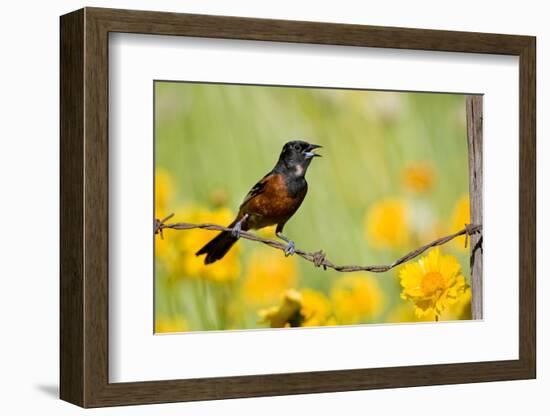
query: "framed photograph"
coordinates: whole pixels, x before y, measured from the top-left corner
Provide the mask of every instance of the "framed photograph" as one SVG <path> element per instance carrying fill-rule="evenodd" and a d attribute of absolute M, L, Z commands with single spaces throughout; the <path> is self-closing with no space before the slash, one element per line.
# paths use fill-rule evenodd
<path fill-rule="evenodd" d="M 535 37 L 91 8 L 61 16 L 61 306 L 61 399 L 85 407 L 92 407 L 523 379 L 536 377 L 535 288 Z"/>

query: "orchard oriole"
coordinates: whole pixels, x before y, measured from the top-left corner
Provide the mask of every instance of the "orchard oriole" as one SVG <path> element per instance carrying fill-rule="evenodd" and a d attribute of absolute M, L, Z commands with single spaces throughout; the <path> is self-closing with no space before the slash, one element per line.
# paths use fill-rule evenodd
<path fill-rule="evenodd" d="M 295 254 L 295 243 L 282 234 L 284 225 L 297 210 L 303 201 L 308 189 L 305 174 L 313 158 L 320 155 L 312 152 L 321 146 L 298 140 L 286 143 L 274 168 L 267 174 L 248 192 L 239 208 L 239 212 L 236 218 L 227 228 L 231 228 L 231 231 L 224 231 L 219 234 L 198 251 L 196 253 L 197 257 L 206 253 L 204 264 L 210 264 L 222 258 L 239 238 L 239 232 L 276 225 L 276 235 L 288 244 L 285 250 L 285 255 Z"/>

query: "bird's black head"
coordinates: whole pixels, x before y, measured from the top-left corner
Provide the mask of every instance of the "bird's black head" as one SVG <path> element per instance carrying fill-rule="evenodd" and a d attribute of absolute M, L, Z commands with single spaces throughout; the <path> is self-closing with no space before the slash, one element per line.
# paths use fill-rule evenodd
<path fill-rule="evenodd" d="M 288 141 L 285 145 L 284 145 L 276 168 L 283 169 L 289 173 L 294 174 L 297 176 L 304 176 L 308 167 L 314 157 L 320 157 L 321 155 L 314 153 L 313 150 L 323 146 L 312 144 L 300 140 Z"/>

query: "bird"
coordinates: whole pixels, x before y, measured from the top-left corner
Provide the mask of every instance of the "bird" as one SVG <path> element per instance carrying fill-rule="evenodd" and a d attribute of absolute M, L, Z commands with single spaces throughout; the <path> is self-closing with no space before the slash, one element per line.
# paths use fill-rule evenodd
<path fill-rule="evenodd" d="M 276 225 L 276 236 L 284 241 L 287 245 L 284 251 L 285 256 L 293 255 L 295 251 L 295 243 L 283 234 L 284 227 L 287 222 L 296 212 L 305 198 L 308 188 L 305 175 L 313 158 L 322 156 L 313 151 L 323 146 L 300 140 L 293 140 L 285 143 L 274 168 L 255 184 L 246 195 L 233 222 L 226 227 L 232 230 L 221 232 L 194 254 L 198 256 L 205 255 L 204 264 L 208 265 L 223 258 L 231 248 L 239 239 L 241 231 L 255 230 Z"/>

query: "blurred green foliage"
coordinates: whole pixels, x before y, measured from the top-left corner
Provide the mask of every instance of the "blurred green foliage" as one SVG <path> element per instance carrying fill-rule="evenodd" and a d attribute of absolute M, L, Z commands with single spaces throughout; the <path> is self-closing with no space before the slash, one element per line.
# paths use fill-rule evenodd
<path fill-rule="evenodd" d="M 170 214 L 185 206 L 198 206 L 213 210 L 223 206 L 235 214 L 244 196 L 255 183 L 274 166 L 284 142 L 298 138 L 323 146 L 322 157 L 314 160 L 307 174 L 309 192 L 302 206 L 285 227 L 285 233 L 296 242 L 297 247 L 309 251 L 323 249 L 335 264 L 386 264 L 417 246 L 454 231 L 453 214 L 460 199 L 468 196 L 468 168 L 465 105 L 465 96 L 453 94 L 392 92 L 375 91 L 163 82 L 155 82 L 155 168 L 169 175 L 172 187 L 165 211 Z M 262 248 L 256 243 L 241 240 L 238 257 L 240 272 L 230 283 L 211 282 L 186 276 L 186 268 L 170 267 L 165 263 L 182 261 L 178 256 L 164 259 L 156 256 L 156 307 L 157 319 L 185 322 L 184 328 L 192 330 L 265 327 L 259 320 L 258 307 L 243 305 L 242 290 L 251 253 Z M 406 213 L 406 239 L 399 243 L 377 244 L 365 223 L 370 211 L 379 201 L 399 201 Z M 332 289 L 341 274 L 316 268 L 310 263 L 296 259 L 297 277 L 289 288 L 310 288 L 330 298 Z M 396 308 L 403 306 L 397 270 L 372 276 L 377 280 L 385 301 L 379 314 L 364 318 L 361 322 L 385 322 L 394 319 Z M 457 257 L 465 277 L 469 281 L 468 251 L 450 242 L 442 250 Z M 416 187 L 405 176 L 411 167 L 420 166 L 421 185 Z M 176 238 L 179 232 L 166 232 L 166 239 Z M 215 233 L 203 231 L 213 238 Z"/>

